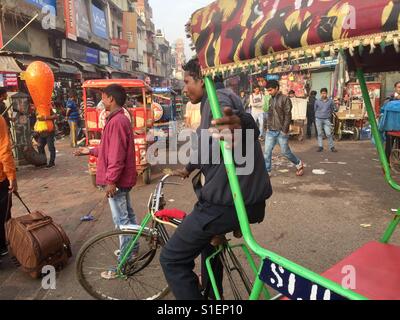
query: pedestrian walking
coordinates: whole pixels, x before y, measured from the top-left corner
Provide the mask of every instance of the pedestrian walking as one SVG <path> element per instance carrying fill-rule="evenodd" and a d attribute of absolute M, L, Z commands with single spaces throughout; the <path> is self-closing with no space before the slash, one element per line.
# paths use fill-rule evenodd
<path fill-rule="evenodd" d="M 264 110 L 263 112 L 264 104 L 264 95 L 261 91 L 260 87 L 255 87 L 253 93 L 250 97 L 250 102 L 249 104 L 251 109 L 251 113 L 254 119 L 258 125 L 260 132 L 260 140 L 264 140 Z"/>
<path fill-rule="evenodd" d="M 337 149 L 335 147 L 332 132 L 332 124 L 331 120 L 334 112 L 338 112 L 337 111 L 334 101 L 328 97 L 328 89 L 324 88 L 320 90 L 321 98 L 315 102 L 315 108 L 314 106 L 315 113 L 316 123 L 318 135 L 318 148 L 317 152 L 321 152 L 324 150 L 323 145 L 323 134 L 325 133 L 329 144 L 329 148 L 331 152 L 337 152 Z"/>
<path fill-rule="evenodd" d="M 268 113 L 268 129 L 265 141 L 265 162 L 268 173 L 271 174 L 272 168 L 272 156 L 273 150 L 278 142 L 280 146 L 282 155 L 292 162 L 296 167 L 296 176 L 304 176 L 304 164 L 298 157 L 293 154 L 289 146 L 289 131 L 292 118 L 292 103 L 290 98 L 280 92 L 280 87 L 278 82 L 274 80 L 268 82 L 267 89 L 271 96 L 269 112 Z"/>
<path fill-rule="evenodd" d="M 307 105 L 307 138 L 311 140 L 312 134 L 312 130 L 313 126 L 315 128 L 315 132 L 317 132 L 317 130 L 315 120 L 315 105 L 317 93 L 316 91 L 311 91 L 310 94 Z"/>
<path fill-rule="evenodd" d="M 47 127 L 51 128 L 47 131 L 35 133 L 38 137 L 38 152 L 41 154 L 46 155 L 45 148 L 47 144 L 47 146 L 50 154 L 50 158 L 48 163 L 46 167 L 48 169 L 53 168 L 55 165 L 56 156 L 55 139 L 55 128 L 54 121 L 59 117 L 53 112 L 52 108 L 50 116 L 46 116 L 36 115 L 36 121 L 52 121 L 53 125 Z"/>
<path fill-rule="evenodd" d="M 75 148 L 77 146 L 78 132 L 78 127 L 80 119 L 79 111 L 78 107 L 77 96 L 75 92 L 70 92 L 69 94 L 69 98 L 66 105 L 67 110 L 66 113 L 66 118 L 68 122 L 70 129 L 70 133 L 71 147 Z"/>
<path fill-rule="evenodd" d="M 240 93 L 240 98 L 243 106 L 245 110 L 245 112 L 250 113 L 251 113 L 250 102 L 250 100 L 248 95 L 245 90 L 241 90 Z"/>

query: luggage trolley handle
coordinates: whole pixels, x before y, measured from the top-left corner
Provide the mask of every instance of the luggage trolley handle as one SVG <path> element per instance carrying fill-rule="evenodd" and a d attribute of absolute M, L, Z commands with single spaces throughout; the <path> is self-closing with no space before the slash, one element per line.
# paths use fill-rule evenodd
<path fill-rule="evenodd" d="M 19 199 L 28 212 L 30 215 L 31 213 L 31 212 L 27 205 L 24 202 L 18 192 L 14 192 L 14 195 Z M 11 204 L 12 194 L 13 194 L 11 191 L 9 194 L 9 199 L 7 209 L 6 213 L 10 214 Z"/>

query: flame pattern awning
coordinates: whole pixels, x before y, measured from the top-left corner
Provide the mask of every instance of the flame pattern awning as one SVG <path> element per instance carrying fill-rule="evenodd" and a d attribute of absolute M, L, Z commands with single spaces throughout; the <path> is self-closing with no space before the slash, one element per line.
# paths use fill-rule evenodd
<path fill-rule="evenodd" d="M 371 52 L 384 48 L 389 45 L 394 45 L 395 50 L 399 53 L 400 31 L 400 1 L 375 0 L 237 0 L 218 0 L 206 7 L 195 12 L 192 16 L 187 28 L 205 74 L 215 73 L 240 68 L 259 67 L 284 60 L 335 54 L 340 50 L 348 50 L 351 54 L 357 50 L 362 52 L 365 48 Z"/>

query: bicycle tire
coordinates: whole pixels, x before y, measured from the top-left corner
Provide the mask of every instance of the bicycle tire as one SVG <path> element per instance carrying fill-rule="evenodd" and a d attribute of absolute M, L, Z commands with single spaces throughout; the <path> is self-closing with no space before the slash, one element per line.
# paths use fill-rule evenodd
<path fill-rule="evenodd" d="M 85 267 L 85 259 L 91 249 L 100 244 L 103 240 L 114 237 L 118 239 L 121 236 L 137 236 L 138 230 L 127 231 L 115 230 L 116 231 L 107 232 L 97 235 L 85 243 L 80 250 L 77 256 L 76 265 L 76 275 L 80 284 L 89 295 L 96 299 L 101 300 L 159 300 L 169 293 L 169 289 L 167 284 L 160 288 L 156 288 L 155 292 L 140 296 L 136 293 L 130 297 L 121 298 L 116 295 L 123 293 L 122 292 L 125 287 L 120 283 L 130 281 L 124 285 L 129 286 L 132 290 L 131 281 L 136 281 L 143 288 L 143 280 L 138 279 L 142 271 L 146 274 L 146 269 L 152 262 L 157 252 L 158 246 L 162 244 L 158 240 L 155 248 L 146 250 L 144 254 L 141 253 L 136 263 L 140 263 L 137 269 L 130 267 L 124 270 L 124 278 L 120 278 L 111 280 L 105 280 L 95 274 L 95 278 L 89 281 L 89 276 L 93 277 L 90 273 L 86 276 L 86 269 L 93 269 L 97 271 L 102 268 L 96 267 Z M 121 287 L 118 291 L 113 288 L 108 291 L 118 292 L 112 296 L 111 294 L 95 288 L 93 283 L 100 280 L 105 284 L 118 285 Z M 139 239 L 141 248 L 144 244 L 140 243 L 140 239 L 147 243 L 153 236 L 150 230 L 144 230 Z M 148 271 L 149 280 L 153 286 L 154 280 L 157 276 L 156 271 Z M 165 281 L 161 267 L 157 261 L 157 267 L 159 267 L 158 275 Z M 116 255 L 113 259 L 117 261 L 118 259 Z M 111 252 L 114 250 L 111 247 Z"/>

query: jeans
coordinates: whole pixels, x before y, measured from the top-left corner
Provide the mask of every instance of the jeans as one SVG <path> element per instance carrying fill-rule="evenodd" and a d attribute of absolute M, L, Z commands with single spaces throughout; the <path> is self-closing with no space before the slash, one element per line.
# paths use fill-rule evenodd
<path fill-rule="evenodd" d="M 71 145 L 72 147 L 76 147 L 77 145 L 78 127 L 78 122 L 76 121 L 68 121 L 70 128 L 70 135 Z"/>
<path fill-rule="evenodd" d="M 292 152 L 288 144 L 289 139 L 289 135 L 285 135 L 279 131 L 275 131 L 269 130 L 266 135 L 265 146 L 265 160 L 267 171 L 270 172 L 272 171 L 272 154 L 273 150 L 277 143 L 279 143 L 281 150 L 282 155 L 290 161 L 297 166 L 301 163 L 301 160 L 296 157 Z"/>
<path fill-rule="evenodd" d="M 307 117 L 307 137 L 310 138 L 312 137 L 312 127 L 314 127 L 316 132 L 317 132 L 316 124 L 315 122 L 315 118 L 311 117 Z"/>
<path fill-rule="evenodd" d="M 117 230 L 121 226 L 133 225 L 137 225 L 136 221 L 136 217 L 133 209 L 131 203 L 130 195 L 130 191 L 125 191 L 118 190 L 116 194 L 113 198 L 109 198 L 109 203 L 111 210 L 113 221 Z M 120 236 L 120 258 L 123 258 L 124 252 L 127 248 L 127 246 L 132 238 L 131 236 Z M 136 244 L 132 252 L 133 255 L 138 252 L 139 248 L 138 244 Z"/>
<path fill-rule="evenodd" d="M 10 218 L 10 211 L 7 210 L 8 206 L 8 201 L 12 199 L 10 198 L 9 197 L 9 182 L 7 179 L 1 182 L 0 183 L 0 249 L 5 249 L 7 248 L 6 239 L 5 228 L 5 224 Z M 10 209 L 11 207 L 11 202 L 10 204 Z"/>
<path fill-rule="evenodd" d="M 45 136 L 40 136 L 38 140 L 38 150 L 40 154 L 45 154 L 45 147 L 47 144 L 50 154 L 50 159 L 49 164 L 54 166 L 55 162 L 56 155 L 55 142 L 55 134 L 56 133 L 52 132 L 50 133 L 49 133 Z"/>
<path fill-rule="evenodd" d="M 260 137 L 264 137 L 264 112 L 260 113 L 254 112 L 256 113 L 252 113 L 252 115 L 257 124 L 258 121 L 258 124 L 260 132 Z"/>
<path fill-rule="evenodd" d="M 332 125 L 330 120 L 328 119 L 321 119 L 317 118 L 316 121 L 317 130 L 318 134 L 318 144 L 320 148 L 323 148 L 323 135 L 324 131 L 328 139 L 329 144 L 329 148 L 331 149 L 335 147 L 331 128 Z"/>

